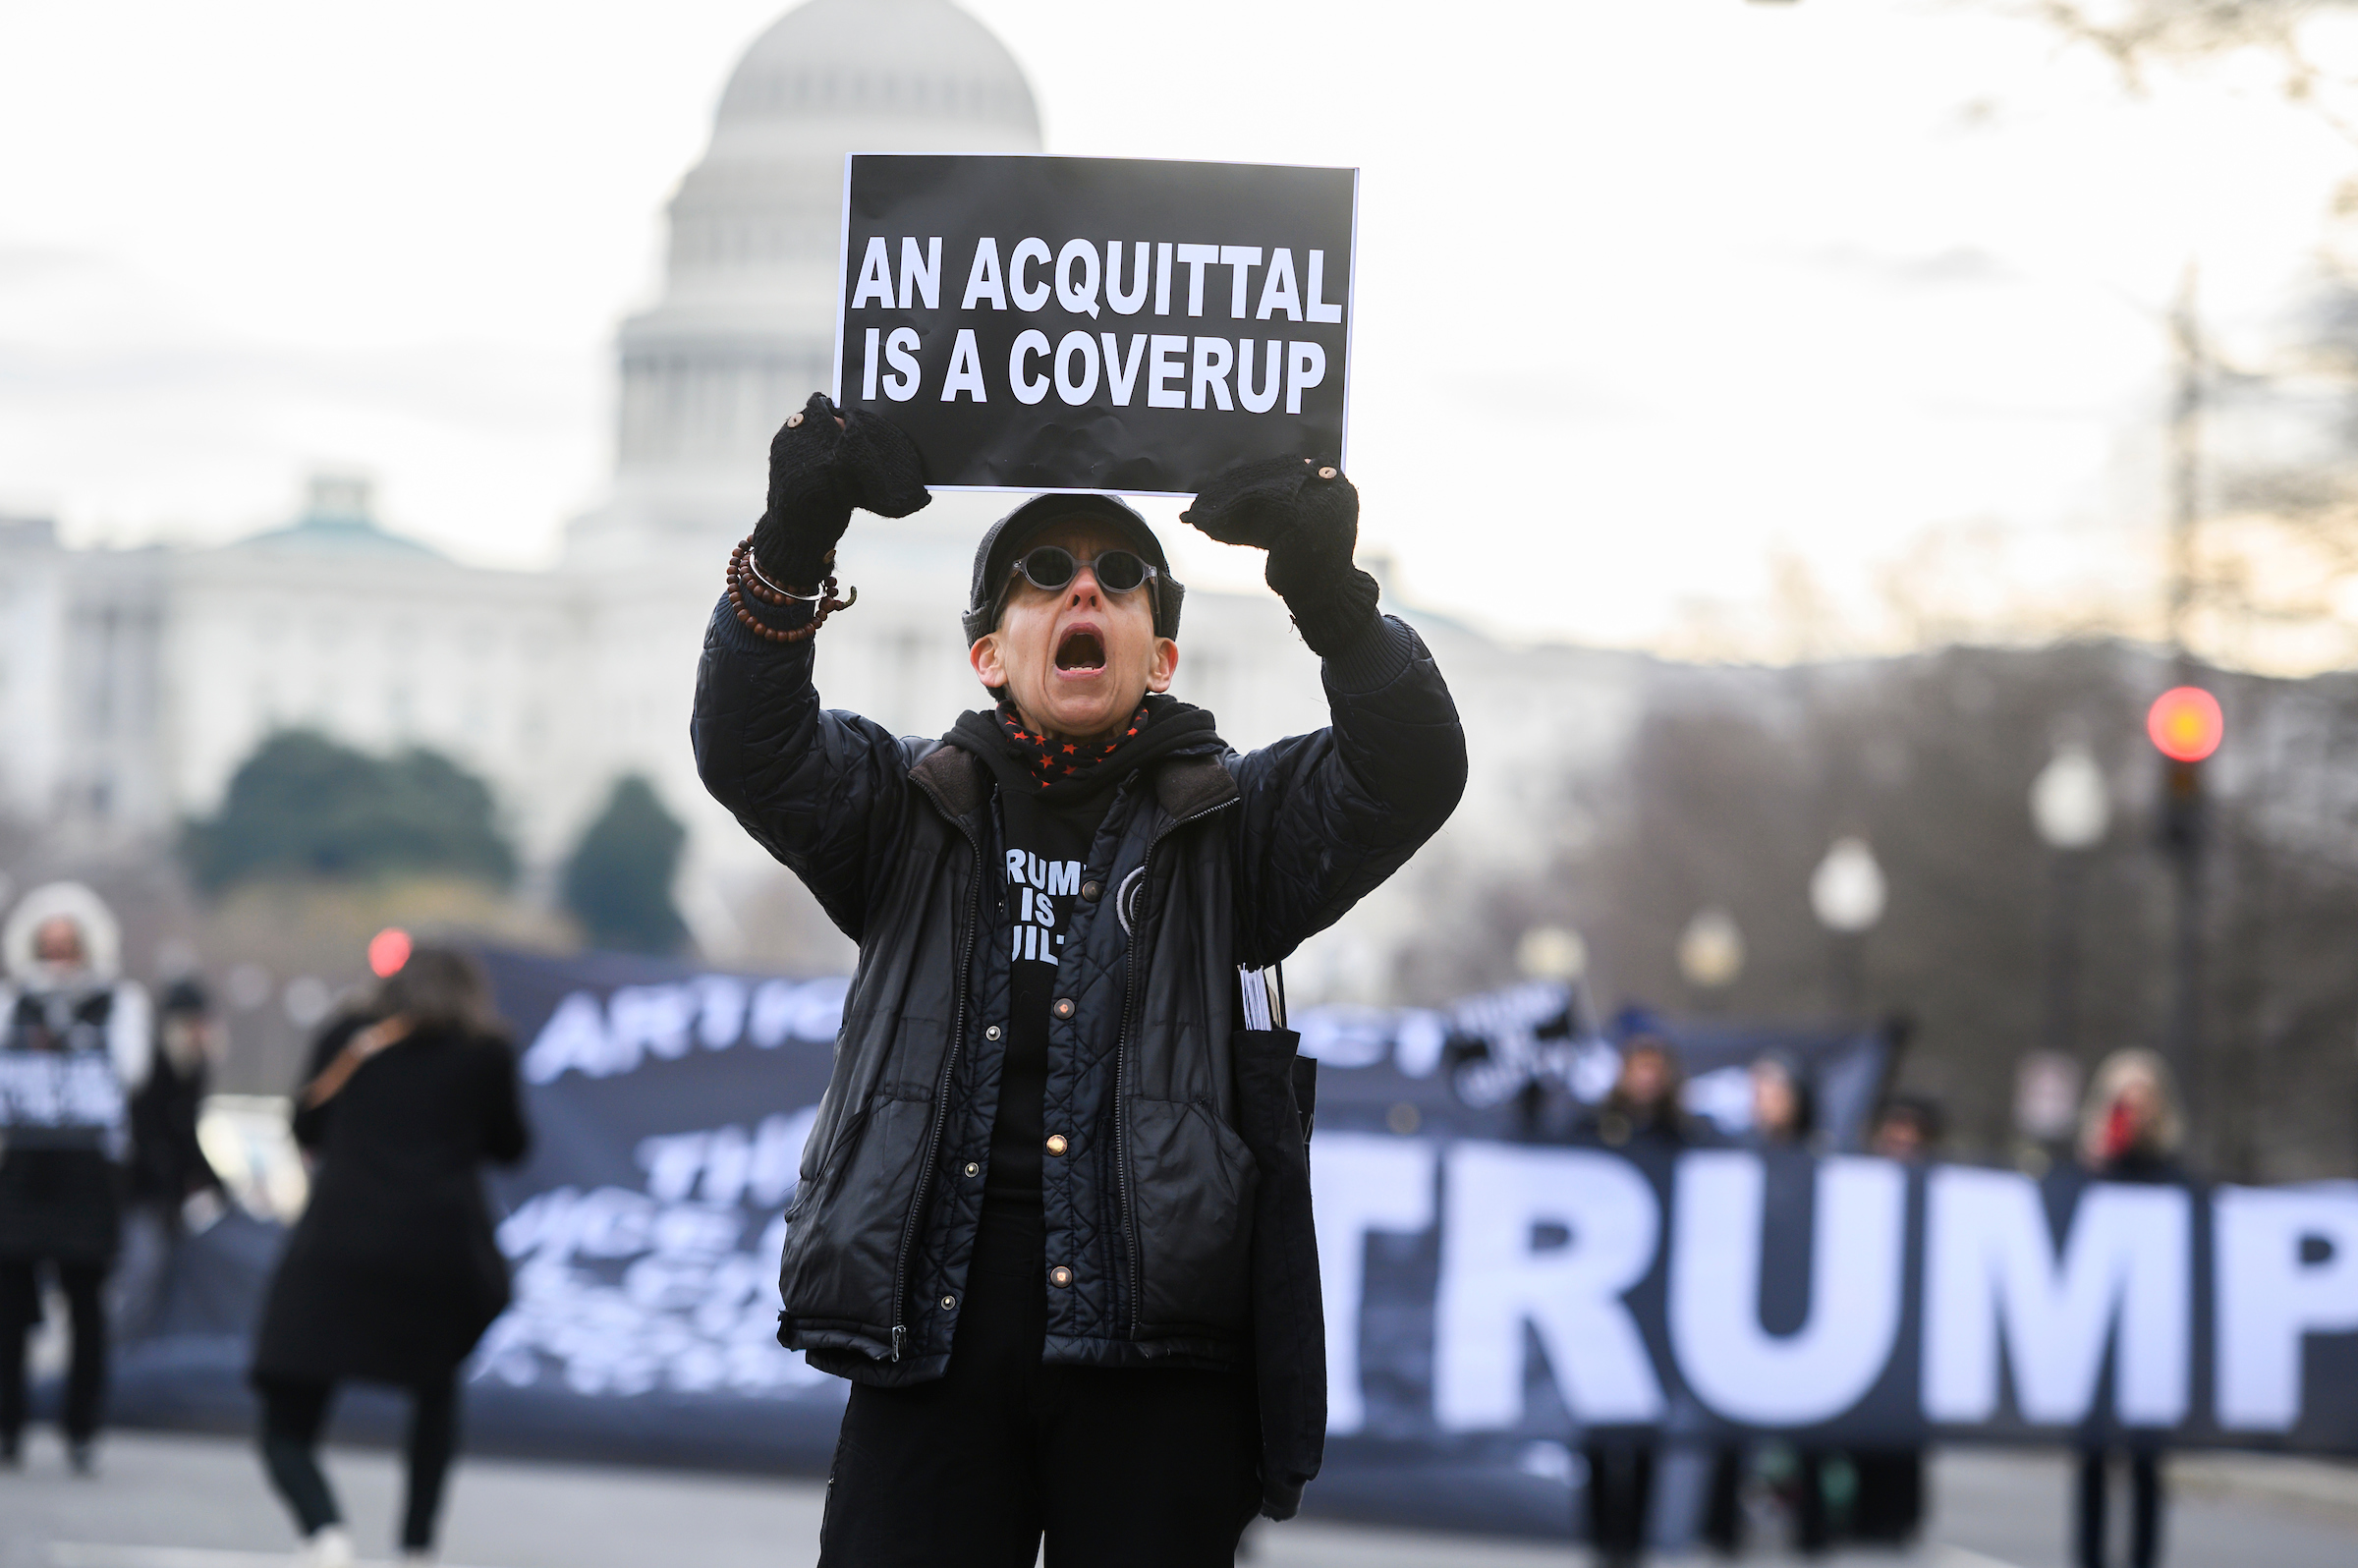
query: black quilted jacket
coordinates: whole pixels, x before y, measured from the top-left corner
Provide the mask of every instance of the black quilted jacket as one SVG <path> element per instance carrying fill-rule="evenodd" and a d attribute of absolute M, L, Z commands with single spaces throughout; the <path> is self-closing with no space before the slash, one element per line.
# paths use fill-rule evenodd
<path fill-rule="evenodd" d="M 1243 755 L 1211 748 L 1151 763 L 1119 786 L 1091 853 L 1064 954 L 1050 1038 L 1045 1124 L 1069 1140 L 1042 1177 L 1048 1259 L 1046 1359 L 1072 1365 L 1230 1367 L 1251 1360 L 1249 1232 L 1257 1170 L 1238 1129 L 1232 1054 L 1237 966 L 1277 962 L 1397 869 L 1444 821 L 1461 794 L 1467 762 L 1456 711 L 1428 651 L 1407 626 L 1389 620 L 1324 668 L 1333 727 Z M 722 601 L 707 631 L 691 728 L 702 781 L 754 837 L 802 878 L 861 952 L 820 1115 L 805 1150 L 781 1263 L 781 1340 L 822 1369 L 874 1385 L 920 1382 L 944 1372 L 982 1207 L 1008 1002 L 1008 970 L 984 949 L 1006 926 L 993 782 L 982 762 L 950 744 L 894 737 L 860 716 L 819 707 L 810 641 L 776 647 L 749 637 Z"/>

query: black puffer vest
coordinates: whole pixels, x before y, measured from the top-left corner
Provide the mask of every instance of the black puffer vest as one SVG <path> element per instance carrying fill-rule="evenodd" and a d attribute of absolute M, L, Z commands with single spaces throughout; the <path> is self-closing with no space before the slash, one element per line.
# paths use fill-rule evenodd
<path fill-rule="evenodd" d="M 1236 958 L 1225 911 L 1231 903 L 1229 825 L 1240 792 L 1217 754 L 1171 756 L 1120 785 L 1086 866 L 1051 1014 L 1045 1124 L 1068 1141 L 1042 1174 L 1047 1242 L 1048 1360 L 1098 1365 L 1234 1365 L 1246 1353 L 1253 1160 L 1237 1134 L 1229 1050 Z M 781 1266 L 782 1341 L 813 1352 L 814 1364 L 869 1382 L 894 1383 L 937 1376 L 946 1365 L 982 1200 L 1009 998 L 1005 966 L 986 957 L 1004 924 L 1005 878 L 986 874 L 1001 854 L 989 773 L 964 750 L 917 746 L 908 783 L 922 800 L 870 930 L 892 936 L 867 945 L 849 996 L 832 1082 L 806 1155 Z"/>
<path fill-rule="evenodd" d="M 1080 1365 L 1241 1367 L 1255 1360 L 1253 1247 L 1257 1183 L 1301 1199 L 1291 1250 L 1310 1245 L 1300 1143 L 1267 1138 L 1296 1109 L 1282 1092 L 1239 1121 L 1236 968 L 1276 964 L 1394 872 L 1446 821 L 1466 782 L 1465 739 L 1445 685 L 1414 631 L 1388 619 L 1321 669 L 1333 723 L 1241 755 L 1213 744 L 1144 764 L 1119 786 L 1092 848 L 1062 954 L 1048 1045 L 1045 1123 L 1068 1147 L 1043 1172 L 1048 1361 Z M 813 644 L 767 644 L 744 631 L 723 599 L 708 626 L 692 728 L 701 778 L 755 839 L 797 874 L 861 952 L 821 1113 L 806 1149 L 782 1257 L 780 1339 L 819 1368 L 870 1384 L 917 1383 L 945 1372 L 982 1204 L 1008 1006 L 1008 966 L 983 950 L 1006 925 L 993 783 L 982 762 L 954 745 L 897 738 L 860 715 L 822 708 L 812 683 Z M 1315 1451 L 1323 1359 L 1312 1351 L 1289 1410 Z M 1316 1281 L 1288 1312 L 1316 1340 Z M 1284 1157 L 1261 1171 L 1239 1127 Z M 1285 1064 L 1253 1062 L 1282 1090 Z"/>

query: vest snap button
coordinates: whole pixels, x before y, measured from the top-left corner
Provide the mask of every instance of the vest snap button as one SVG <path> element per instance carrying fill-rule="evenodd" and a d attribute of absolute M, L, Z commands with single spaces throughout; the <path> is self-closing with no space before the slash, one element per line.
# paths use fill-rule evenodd
<path fill-rule="evenodd" d="M 1068 997 L 1058 999 L 1054 1002 L 1052 1011 L 1059 1020 L 1070 1020 L 1076 1011 L 1074 1001 Z"/>
<path fill-rule="evenodd" d="M 979 1162 L 970 1161 L 965 1165 L 964 1170 L 965 1175 L 971 1178 L 980 1174 L 981 1168 Z"/>
<path fill-rule="evenodd" d="M 1099 882 L 1093 880 L 1082 882 L 1080 889 L 1080 894 L 1085 901 L 1094 902 L 1099 898 L 1102 890 Z"/>
<path fill-rule="evenodd" d="M 946 1294 L 940 1298 L 941 1307 L 946 1311 L 954 1310 L 957 1304 L 957 1299 L 954 1295 Z"/>
<path fill-rule="evenodd" d="M 1000 1027 L 995 1024 L 986 1028 L 984 1033 L 986 1039 L 993 1041 L 1000 1039 L 1002 1032 Z"/>
<path fill-rule="evenodd" d="M 1049 1136 L 1044 1143 L 1047 1152 L 1053 1155 L 1063 1155 L 1070 1146 L 1065 1135 L 1060 1133 Z"/>
<path fill-rule="evenodd" d="M 1059 1265 L 1051 1269 L 1050 1274 L 1051 1282 L 1060 1287 L 1067 1287 L 1072 1283 L 1073 1271 L 1067 1266 Z"/>

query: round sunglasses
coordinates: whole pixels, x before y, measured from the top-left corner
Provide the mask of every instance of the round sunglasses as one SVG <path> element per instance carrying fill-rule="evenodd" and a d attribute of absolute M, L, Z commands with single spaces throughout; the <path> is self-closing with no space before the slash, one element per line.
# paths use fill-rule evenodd
<path fill-rule="evenodd" d="M 1038 588 L 1054 593 L 1068 588 L 1084 565 L 1090 567 L 1099 586 L 1108 592 L 1124 593 L 1137 589 L 1156 575 L 1154 567 L 1135 552 L 1119 548 L 1102 552 L 1087 563 L 1062 546 L 1041 545 L 1025 552 L 1014 561 L 1010 575 L 1019 575 Z"/>

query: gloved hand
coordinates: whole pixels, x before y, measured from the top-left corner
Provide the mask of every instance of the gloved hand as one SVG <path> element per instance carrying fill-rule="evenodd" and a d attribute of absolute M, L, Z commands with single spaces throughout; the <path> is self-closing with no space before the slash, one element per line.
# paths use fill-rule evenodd
<path fill-rule="evenodd" d="M 1357 490 L 1338 470 L 1298 458 L 1282 457 L 1246 462 L 1229 469 L 1207 483 L 1180 518 L 1218 541 L 1265 549 L 1268 557 L 1263 578 L 1283 597 L 1305 642 L 1322 656 L 1341 651 L 1366 633 L 1375 621 L 1379 588 L 1373 577 L 1353 565 L 1358 510 Z"/>
<path fill-rule="evenodd" d="M 861 507 L 890 519 L 906 516 L 929 504 L 922 459 L 910 438 L 888 420 L 861 409 L 841 417 L 825 393 L 814 393 L 805 408 L 786 421 L 771 442 L 766 511 L 754 530 L 754 551 L 763 578 L 802 592 L 814 592 L 828 573 L 835 544 L 847 528 L 853 507 Z"/>

